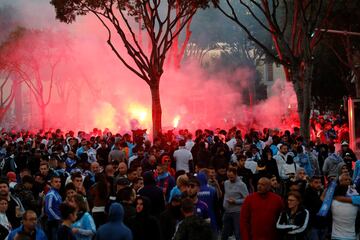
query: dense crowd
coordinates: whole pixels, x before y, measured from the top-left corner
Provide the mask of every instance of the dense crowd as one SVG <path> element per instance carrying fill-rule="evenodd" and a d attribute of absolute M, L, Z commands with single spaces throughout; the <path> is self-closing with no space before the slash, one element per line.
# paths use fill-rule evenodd
<path fill-rule="evenodd" d="M 169 131 L 150 142 L 141 130 L 122 135 L 94 129 L 91 133 L 55 130 L 34 132 L 26 131 L 2 131 L 0 138 L 0 167 L 2 179 L 0 183 L 0 239 L 30 239 L 69 240 L 74 239 L 87 240 L 96 239 L 105 240 L 120 239 L 149 240 L 228 239 L 233 236 L 236 240 L 321 239 L 357 239 L 358 229 L 357 218 L 360 201 L 360 163 L 349 146 L 346 125 L 341 117 L 320 117 L 312 118 L 312 142 L 306 142 L 296 127 L 290 130 L 271 129 L 251 130 L 245 133 L 235 127 L 228 130 L 197 130 L 194 135 L 187 130 L 180 130 L 176 133 Z"/>

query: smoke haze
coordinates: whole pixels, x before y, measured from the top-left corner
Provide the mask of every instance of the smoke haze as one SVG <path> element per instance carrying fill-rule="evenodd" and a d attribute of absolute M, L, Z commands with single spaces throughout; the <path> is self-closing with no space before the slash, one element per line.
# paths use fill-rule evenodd
<path fill-rule="evenodd" d="M 146 83 L 124 67 L 111 50 L 106 43 L 107 36 L 105 30 L 92 15 L 78 17 L 76 22 L 72 24 L 64 24 L 55 20 L 55 11 L 48 1 L 38 0 L 1 0 L 0 9 L 8 9 L 0 12 L 0 26 L 7 26 L 1 30 L 0 41 L 4 41 L 9 33 L 18 25 L 22 26 L 28 29 L 38 29 L 44 32 L 51 32 L 57 37 L 51 40 L 53 44 L 59 46 L 61 52 L 66 53 L 55 70 L 54 87 L 49 105 L 46 110 L 46 127 L 67 129 L 75 129 L 90 130 L 95 127 L 103 129 L 108 128 L 114 131 L 124 132 L 138 127 L 151 129 L 151 100 L 150 91 Z M 221 69 L 215 74 L 209 74 L 194 62 L 186 62 L 178 71 L 171 68 L 166 68 L 161 81 L 160 87 L 164 129 L 181 128 L 187 128 L 193 130 L 199 128 L 227 128 L 237 125 L 244 129 L 252 127 L 260 129 L 264 127 L 290 127 L 297 122 L 297 117 L 291 114 L 296 106 L 296 98 L 291 84 L 277 80 L 273 87 L 273 96 L 267 100 L 259 103 L 251 108 L 242 103 L 241 93 L 233 86 L 247 87 L 249 81 L 254 81 L 254 74 L 249 68 L 239 68 L 234 72 L 229 73 Z M 8 122 L 1 124 L 5 127 L 15 126 L 29 128 L 41 128 L 41 119 L 36 102 L 26 86 L 22 84 L 24 108 L 23 119 L 21 123 Z M 42 67 L 44 86 L 49 88 L 48 67 L 45 63 Z M 127 61 L 132 62 L 125 51 L 120 51 Z M 7 119 L 13 119 L 14 111 L 8 113 Z"/>

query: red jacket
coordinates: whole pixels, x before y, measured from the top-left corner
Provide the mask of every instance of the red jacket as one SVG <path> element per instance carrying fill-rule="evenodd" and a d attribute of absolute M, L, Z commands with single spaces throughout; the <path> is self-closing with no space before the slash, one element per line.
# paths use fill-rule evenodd
<path fill-rule="evenodd" d="M 277 234 L 276 225 L 277 220 L 280 214 L 284 207 L 284 203 L 280 196 L 274 193 L 270 192 L 264 195 L 260 195 L 259 193 L 254 193 L 248 196 L 245 200 L 242 206 L 240 216 L 240 226 L 241 236 L 242 240 L 278 240 L 279 238 Z"/>

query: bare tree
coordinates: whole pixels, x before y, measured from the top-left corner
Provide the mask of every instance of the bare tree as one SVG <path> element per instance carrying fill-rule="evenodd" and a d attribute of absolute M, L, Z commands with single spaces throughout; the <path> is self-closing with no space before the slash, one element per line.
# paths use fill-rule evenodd
<path fill-rule="evenodd" d="M 11 72 L 7 72 L 6 70 L 2 70 L 0 73 L 1 84 L 0 87 L 0 124 L 4 118 L 6 113 L 9 109 L 11 106 L 15 96 L 15 90 L 17 82 L 11 78 Z"/>
<path fill-rule="evenodd" d="M 6 56 L 6 63 L 10 70 L 11 69 L 28 88 L 31 92 L 39 108 L 41 117 L 41 126 L 44 130 L 46 126 L 46 109 L 50 102 L 52 97 L 55 73 L 56 67 L 61 61 L 64 49 L 61 49 L 51 41 L 52 37 L 55 37 L 51 32 L 35 31 L 20 28 L 13 32 L 12 36 L 4 47 L 3 55 L 4 53 Z"/>
<path fill-rule="evenodd" d="M 310 126 L 309 121 L 311 106 L 311 84 L 313 77 L 314 66 L 313 62 L 318 43 L 322 40 L 322 32 L 316 30 L 326 28 L 335 2 L 334 0 L 270 0 L 241 0 L 237 1 L 225 0 L 223 1 L 215 1 L 216 7 L 229 19 L 235 23 L 248 35 L 249 39 L 253 41 L 260 47 L 276 62 L 283 65 L 287 80 L 292 82 L 297 96 L 298 104 L 298 111 L 300 119 L 302 135 L 308 140 L 310 136 Z M 266 45 L 262 39 L 256 37 L 249 29 L 245 20 L 238 17 L 239 8 L 246 12 L 251 19 L 255 19 L 259 27 L 271 35 L 276 54 L 273 53 L 272 48 Z"/>
<path fill-rule="evenodd" d="M 205 0 L 191 0 L 183 1 L 169 0 L 165 1 L 155 0 L 80 0 L 52 0 L 51 3 L 55 6 L 57 17 L 62 22 L 70 23 L 75 20 L 77 15 L 84 15 L 90 13 L 96 16 L 105 28 L 108 34 L 107 42 L 118 59 L 129 69 L 136 75 L 147 83 L 151 91 L 152 103 L 152 111 L 153 133 L 155 138 L 162 129 L 161 122 L 162 111 L 160 99 L 160 82 L 166 57 L 174 41 L 179 35 L 192 18 L 199 7 L 207 7 L 209 1 Z M 127 61 L 121 53 L 120 48 L 116 46 L 116 41 L 121 41 L 133 62 Z M 136 26 L 141 20 L 143 32 L 146 34 L 149 48 L 145 47 L 144 39 L 141 34 L 137 34 L 135 30 Z"/>

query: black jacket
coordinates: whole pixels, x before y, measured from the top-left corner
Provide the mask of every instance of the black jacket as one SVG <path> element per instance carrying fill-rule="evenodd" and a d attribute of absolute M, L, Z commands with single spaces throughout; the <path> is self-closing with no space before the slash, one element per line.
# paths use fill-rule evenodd
<path fill-rule="evenodd" d="M 306 230 L 308 225 L 309 219 L 309 211 L 302 207 L 299 207 L 298 211 L 293 215 L 292 216 L 290 210 L 283 211 L 280 215 L 276 226 L 282 233 L 283 239 L 289 240 L 290 239 L 295 240 L 300 240 L 304 239 L 305 230 Z"/>

